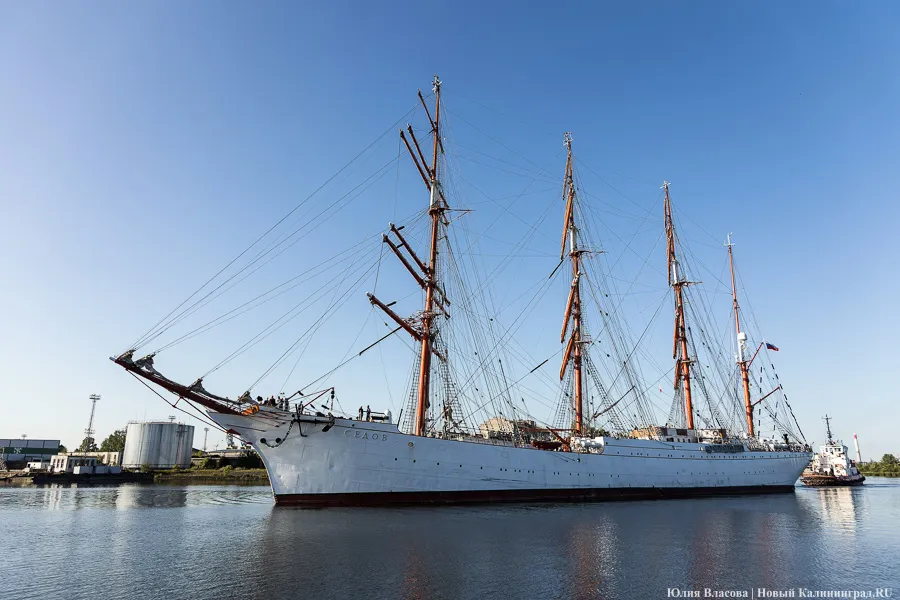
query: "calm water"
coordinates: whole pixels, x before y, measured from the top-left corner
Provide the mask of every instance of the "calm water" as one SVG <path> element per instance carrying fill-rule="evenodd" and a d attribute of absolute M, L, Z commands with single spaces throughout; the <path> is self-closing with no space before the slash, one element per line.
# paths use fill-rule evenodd
<path fill-rule="evenodd" d="M 269 487 L 155 486 L 18 488 L 0 487 L 0 599 L 31 598 L 215 599 L 224 598 L 260 599 L 525 598 L 666 598 L 668 588 L 749 590 L 758 588 L 863 589 L 893 587 L 900 598 L 900 480 L 870 478 L 861 489 L 797 489 L 795 494 L 731 498 L 587 504 L 520 505 L 447 508 L 306 510 L 273 508 Z"/>

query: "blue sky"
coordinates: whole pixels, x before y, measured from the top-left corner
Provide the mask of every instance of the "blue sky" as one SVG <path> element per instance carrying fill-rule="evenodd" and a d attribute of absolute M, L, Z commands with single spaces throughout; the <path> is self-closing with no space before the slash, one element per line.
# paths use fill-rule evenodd
<path fill-rule="evenodd" d="M 0 9 L 0 194 L 6 231 L 0 239 L 0 273 L 7 285 L 0 299 L 0 373 L 5 384 L 0 436 L 57 437 L 76 445 L 87 422 L 90 393 L 103 394 L 95 425 L 100 437 L 131 419 L 162 418 L 173 411 L 108 361 L 415 105 L 415 89 L 427 90 L 434 72 L 444 80 L 449 123 L 470 161 L 461 163 L 462 174 L 491 200 L 471 188 L 466 192 L 481 230 L 497 216 L 498 198 L 521 196 L 512 207 L 521 219 L 502 219 L 486 233 L 508 244 L 544 211 L 562 174 L 561 133 L 572 130 L 585 188 L 609 220 L 604 246 L 623 273 L 634 272 L 652 249 L 662 223 L 658 184 L 670 179 L 685 241 L 721 268 L 725 233 L 734 232 L 741 274 L 764 336 L 779 345 L 778 369 L 808 439 L 822 441 L 820 415 L 831 413 L 840 436 L 859 434 L 865 457 L 899 451 L 892 427 L 900 420 L 892 359 L 899 330 L 893 310 L 898 289 L 894 241 L 900 212 L 892 193 L 897 186 L 900 43 L 893 29 L 900 9 L 888 2 L 705 3 L 535 4 L 322 3 L 161 3 L 42 7 L 8 3 Z M 261 284 L 278 282 L 420 208 L 426 200 L 408 161 L 403 161 L 369 193 L 288 255 L 286 269 L 261 273 Z M 375 340 L 381 331 L 360 291 L 357 318 L 338 323 L 296 375 L 315 378 L 349 350 L 353 338 Z M 274 316 L 263 313 L 242 328 L 198 338 L 169 364 L 185 378 L 196 377 Z M 362 366 L 353 377 L 379 382 L 372 405 L 400 405 L 406 370 L 399 341 Z M 498 289 L 517 294 L 517 276 L 546 273 L 559 230 L 555 215 L 529 243 L 534 261 L 498 276 Z M 260 351 L 215 381 L 217 391 L 233 396 L 284 348 L 276 338 L 267 353 Z M 557 330 L 562 300 L 541 304 L 530 343 L 539 357 L 543 322 Z M 365 174 L 398 154 L 393 133 L 380 141 Z M 470 148 L 518 165 L 508 171 L 484 168 Z M 386 270 L 378 287 L 409 285 L 400 272 Z M 668 320 L 660 327 L 658 361 L 664 364 Z M 666 291 L 664 283 L 648 290 L 647 307 Z M 350 381 L 345 396 L 353 407 L 361 388 Z M 636 227 L 634 217 L 649 212 L 653 220 Z M 633 233 L 636 253 L 625 248 Z"/>

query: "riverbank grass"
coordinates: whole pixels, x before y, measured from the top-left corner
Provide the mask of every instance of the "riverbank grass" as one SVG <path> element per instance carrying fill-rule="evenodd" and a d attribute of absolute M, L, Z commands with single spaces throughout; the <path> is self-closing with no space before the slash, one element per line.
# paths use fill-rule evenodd
<path fill-rule="evenodd" d="M 254 484 L 267 485 L 269 481 L 266 470 L 262 468 L 251 468 L 233 467 L 229 465 L 223 468 L 211 469 L 196 468 L 155 471 L 154 476 L 154 482 L 176 483 L 204 482 L 225 483 Z"/>

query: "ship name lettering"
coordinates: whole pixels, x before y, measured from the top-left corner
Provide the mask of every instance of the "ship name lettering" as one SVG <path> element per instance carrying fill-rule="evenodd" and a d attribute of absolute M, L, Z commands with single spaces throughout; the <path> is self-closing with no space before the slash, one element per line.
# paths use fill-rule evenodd
<path fill-rule="evenodd" d="M 352 437 L 370 440 L 385 441 L 389 438 L 386 434 L 380 434 L 373 432 L 370 437 L 368 432 L 362 432 L 358 430 L 354 432 L 349 429 L 345 429 L 345 435 L 348 437 Z"/>

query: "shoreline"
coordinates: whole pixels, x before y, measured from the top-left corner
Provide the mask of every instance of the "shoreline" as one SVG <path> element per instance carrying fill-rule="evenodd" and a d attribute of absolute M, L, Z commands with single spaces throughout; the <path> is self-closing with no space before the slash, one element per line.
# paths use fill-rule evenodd
<path fill-rule="evenodd" d="M 896 478 L 900 477 L 900 473 L 896 472 L 883 473 L 881 472 L 865 470 L 859 470 L 859 473 L 867 477 L 875 477 Z"/>
<path fill-rule="evenodd" d="M 238 484 L 269 485 L 269 478 L 264 468 L 247 469 L 226 467 L 218 469 L 198 469 L 180 470 L 158 471 L 154 472 L 153 482 L 158 483 L 219 484 L 223 483 Z"/>
<path fill-rule="evenodd" d="M 116 485 L 123 483 L 158 484 L 215 485 L 229 484 L 234 485 L 270 485 L 265 469 L 259 468 L 250 469 L 225 467 L 218 469 L 195 469 L 142 472 L 126 472 L 122 475 L 99 475 L 89 476 L 55 475 L 48 477 L 45 473 L 25 474 L 18 472 L 6 472 L 0 475 L 0 485 L 11 486 L 39 486 L 51 484 Z"/>

